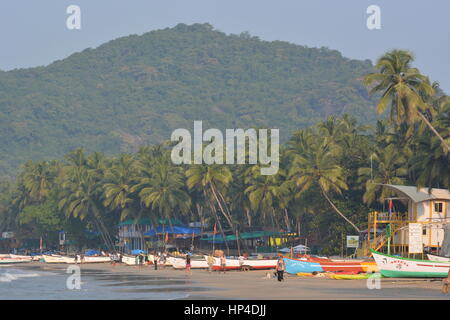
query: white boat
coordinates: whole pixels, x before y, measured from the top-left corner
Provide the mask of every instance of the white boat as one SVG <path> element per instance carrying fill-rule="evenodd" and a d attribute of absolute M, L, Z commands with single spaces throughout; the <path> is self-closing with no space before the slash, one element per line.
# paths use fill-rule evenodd
<path fill-rule="evenodd" d="M 194 258 L 196 259 L 191 259 L 191 269 L 204 269 L 208 268 L 207 260 L 205 258 L 201 259 L 202 258 Z M 186 259 L 184 258 L 172 258 L 172 264 L 173 268 L 178 269 L 185 269 L 186 267 Z"/>
<path fill-rule="evenodd" d="M 251 269 L 272 269 L 276 268 L 277 259 L 245 259 L 241 262 L 238 258 L 226 258 L 225 270 L 235 270 L 240 269 L 243 267 L 247 267 Z M 214 256 L 213 270 L 221 270 L 220 258 Z M 205 260 L 207 257 L 205 255 Z"/>
<path fill-rule="evenodd" d="M 31 256 L 21 255 L 10 254 L 10 258 L 15 259 L 23 260 L 29 262 L 33 260 L 33 258 Z"/>
<path fill-rule="evenodd" d="M 122 257 L 122 263 L 125 263 L 127 265 L 137 265 L 136 262 L 136 256 L 124 255 Z"/>
<path fill-rule="evenodd" d="M 450 257 L 436 256 L 438 255 L 427 254 L 428 259 L 432 261 L 445 262 L 450 262 Z"/>
<path fill-rule="evenodd" d="M 10 255 L 3 255 L 1 256 L 0 257 L 0 264 L 9 264 L 26 263 L 30 262 L 32 261 L 28 259 L 18 258 L 11 257 Z"/>
<path fill-rule="evenodd" d="M 83 263 L 102 263 L 111 262 L 111 257 L 109 256 L 84 256 L 83 260 L 82 261 L 79 259 L 81 259 L 80 255 L 77 255 L 77 262 L 80 263 L 80 260 L 82 264 Z M 74 262 L 69 262 L 72 263 Z"/>
<path fill-rule="evenodd" d="M 63 256 L 59 255 L 43 255 L 44 262 L 47 263 L 64 263 L 73 264 L 75 263 L 75 259 L 72 257 Z"/>
<path fill-rule="evenodd" d="M 407 277 L 414 277 L 421 278 L 426 277 L 439 278 L 443 278 L 447 277 L 450 269 L 450 262 L 442 262 L 426 260 L 419 260 L 400 257 L 383 254 L 376 251 L 372 250 L 372 254 L 379 269 L 381 274 L 386 277 L 396 277 L 400 278 Z"/>

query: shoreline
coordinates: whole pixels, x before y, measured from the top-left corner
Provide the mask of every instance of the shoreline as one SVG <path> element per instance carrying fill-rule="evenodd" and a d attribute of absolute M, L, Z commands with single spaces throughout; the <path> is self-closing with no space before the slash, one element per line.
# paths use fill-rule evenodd
<path fill-rule="evenodd" d="M 274 272 L 269 270 L 237 271 L 228 271 L 224 274 L 216 271 L 211 273 L 203 269 L 192 269 L 192 275 L 188 275 L 182 270 L 176 270 L 171 267 L 163 269 L 154 270 L 152 265 L 139 267 L 120 264 L 113 266 L 109 263 L 81 264 L 81 278 L 84 271 L 88 277 L 93 274 L 107 272 L 114 275 L 136 275 L 188 281 L 186 291 L 190 293 L 187 300 L 204 299 L 205 297 L 209 299 L 266 300 L 363 300 L 371 299 L 382 300 L 398 300 L 439 299 L 450 300 L 450 295 L 444 295 L 441 291 L 441 281 L 432 279 L 394 278 L 382 278 L 380 283 L 381 289 L 368 289 L 367 280 L 337 280 L 325 278 L 305 278 L 294 275 L 285 274 L 285 282 L 279 282 L 275 279 L 267 279 L 266 274 Z M 8 266 L 12 268 L 49 272 L 65 273 L 69 264 L 48 264 L 40 262 L 32 262 L 27 264 L 13 265 Z"/>

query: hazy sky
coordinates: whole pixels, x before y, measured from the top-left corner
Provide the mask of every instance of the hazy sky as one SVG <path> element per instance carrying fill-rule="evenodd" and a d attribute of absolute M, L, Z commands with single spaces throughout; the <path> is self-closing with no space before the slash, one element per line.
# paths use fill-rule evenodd
<path fill-rule="evenodd" d="M 312 47 L 324 46 L 341 51 L 343 55 L 352 58 L 375 60 L 386 51 L 395 48 L 412 50 L 416 57 L 416 66 L 433 80 L 439 81 L 444 91 L 450 92 L 450 0 L 421 1 L 405 0 L 265 0 L 116 0 L 0 0 L 0 69 L 6 70 L 47 64 L 89 47 L 95 47 L 107 41 L 130 34 L 141 34 L 152 30 L 175 26 L 179 23 L 211 23 L 216 29 L 228 33 L 238 33 L 246 31 L 265 40 L 283 40 Z M 73 4 L 81 7 L 81 30 L 67 30 L 66 25 L 66 8 Z M 366 10 L 369 5 L 378 5 L 381 9 L 381 30 L 369 30 L 366 25 L 367 15 Z"/>

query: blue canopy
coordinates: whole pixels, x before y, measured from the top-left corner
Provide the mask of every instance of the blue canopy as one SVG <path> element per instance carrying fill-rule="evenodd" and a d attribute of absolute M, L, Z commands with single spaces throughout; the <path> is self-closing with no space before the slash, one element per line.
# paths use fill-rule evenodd
<path fill-rule="evenodd" d="M 160 226 L 156 228 L 154 228 L 144 233 L 145 236 L 153 236 L 159 234 L 163 234 L 167 233 L 172 234 L 200 234 L 201 232 L 200 228 L 195 228 L 176 226 L 171 226 L 173 227 L 168 226 L 162 227 L 164 226 Z"/>
<path fill-rule="evenodd" d="M 146 252 L 142 250 L 138 249 L 134 249 L 136 250 L 132 250 L 131 253 L 133 255 L 145 254 Z"/>
<path fill-rule="evenodd" d="M 85 252 L 85 256 L 89 256 L 100 255 L 101 253 L 97 250 L 88 250 L 86 251 Z"/>

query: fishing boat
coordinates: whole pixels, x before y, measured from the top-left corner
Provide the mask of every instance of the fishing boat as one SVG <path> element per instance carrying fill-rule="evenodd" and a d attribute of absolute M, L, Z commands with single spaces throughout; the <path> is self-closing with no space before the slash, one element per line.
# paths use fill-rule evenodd
<path fill-rule="evenodd" d="M 54 264 L 59 263 L 75 263 L 75 258 L 66 256 L 56 255 L 43 255 L 44 262 L 46 263 L 50 263 Z"/>
<path fill-rule="evenodd" d="M 8 254 L 6 255 L 1 255 L 0 258 L 0 264 L 9 264 L 26 263 L 31 262 L 31 259 L 27 259 L 20 257 L 12 257 L 12 256 Z"/>
<path fill-rule="evenodd" d="M 286 272 L 292 274 L 296 274 L 301 272 L 305 273 L 322 272 L 353 272 L 357 273 L 368 272 L 372 272 L 376 271 L 375 262 L 368 262 L 361 260 L 330 260 L 321 259 L 320 261 L 295 259 L 284 257 L 284 259 L 286 266 Z"/>
<path fill-rule="evenodd" d="M 111 262 L 111 257 L 109 256 L 84 256 L 83 260 L 82 261 L 80 260 L 81 258 L 79 254 L 77 257 L 77 262 L 88 263 L 102 263 Z M 67 262 L 69 263 L 73 263 L 73 261 L 71 262 Z"/>
<path fill-rule="evenodd" d="M 248 258 L 250 259 L 245 259 L 241 262 L 238 258 L 226 258 L 225 270 L 238 270 L 244 267 L 246 267 L 253 270 L 272 269 L 276 268 L 276 266 L 278 259 L 256 259 Z M 222 270 L 221 267 L 220 258 L 214 256 L 213 270 L 218 271 Z M 207 259 L 207 256 L 204 257 Z"/>
<path fill-rule="evenodd" d="M 439 256 L 437 255 L 427 254 L 428 259 L 432 261 L 446 262 L 450 262 L 450 257 Z"/>
<path fill-rule="evenodd" d="M 205 257 L 195 257 L 195 256 L 191 258 L 191 269 L 204 269 L 208 268 L 208 266 L 207 261 Z M 178 269 L 185 269 L 186 267 L 186 259 L 182 258 L 172 258 L 171 260 L 173 268 Z"/>
<path fill-rule="evenodd" d="M 9 254 L 9 257 L 12 259 L 22 260 L 26 262 L 31 262 L 33 258 L 30 256 L 25 255 L 21 255 Z"/>
<path fill-rule="evenodd" d="M 400 257 L 380 253 L 374 250 L 371 250 L 374 258 L 383 277 L 397 277 L 401 278 L 406 277 L 431 278 L 446 278 L 450 269 L 450 262 L 442 262 L 426 260 L 419 260 Z"/>

